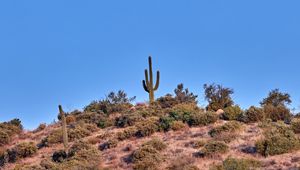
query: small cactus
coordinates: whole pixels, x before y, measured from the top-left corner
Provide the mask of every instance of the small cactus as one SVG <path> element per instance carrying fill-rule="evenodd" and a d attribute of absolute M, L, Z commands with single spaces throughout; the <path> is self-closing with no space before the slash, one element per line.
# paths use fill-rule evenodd
<path fill-rule="evenodd" d="M 148 76 L 148 71 L 146 68 L 145 71 L 145 80 L 143 80 L 143 86 L 145 91 L 149 93 L 149 99 L 150 103 L 154 102 L 154 91 L 156 91 L 158 89 L 160 80 L 160 73 L 161 72 L 157 71 L 157 77 L 155 86 L 152 85 L 154 85 L 153 83 L 153 79 L 152 64 L 152 60 L 150 55 L 148 59 L 149 64 L 149 72 L 150 80 Z"/>
<path fill-rule="evenodd" d="M 62 125 L 62 126 L 63 142 L 65 150 L 66 152 L 68 148 L 68 139 L 67 126 L 65 114 L 63 110 L 61 105 L 59 105 L 59 113 L 61 117 Z"/>

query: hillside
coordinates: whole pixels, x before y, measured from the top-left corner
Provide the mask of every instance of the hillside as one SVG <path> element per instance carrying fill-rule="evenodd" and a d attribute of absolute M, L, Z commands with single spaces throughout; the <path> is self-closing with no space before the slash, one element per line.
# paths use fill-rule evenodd
<path fill-rule="evenodd" d="M 140 103 L 135 105 L 130 104 L 132 98 L 128 98 L 124 92 L 120 91 L 119 93 L 108 95 L 107 99 L 93 102 L 80 111 L 76 110 L 69 113 L 65 113 L 69 143 L 67 148 L 64 149 L 61 116 L 58 117 L 59 121 L 49 125 L 42 124 L 34 131 L 23 131 L 21 123 L 18 119 L 0 124 L 0 169 L 31 170 L 40 169 L 138 169 L 203 170 L 223 170 L 266 169 L 270 170 L 285 169 L 293 170 L 300 169 L 300 119 L 283 111 L 283 105 L 274 106 L 268 105 L 261 108 L 253 107 L 243 111 L 235 104 L 215 111 L 198 107 L 196 103 L 195 96 L 187 91 L 183 93 L 176 93 L 175 97 L 169 95 L 159 98 L 151 104 Z M 210 103 L 212 108 L 214 104 Z"/>

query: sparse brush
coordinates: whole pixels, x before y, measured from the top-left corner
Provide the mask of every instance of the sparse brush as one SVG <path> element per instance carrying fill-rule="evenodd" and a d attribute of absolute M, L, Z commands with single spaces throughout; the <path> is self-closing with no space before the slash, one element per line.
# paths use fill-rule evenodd
<path fill-rule="evenodd" d="M 222 134 L 223 133 L 232 133 L 236 132 L 242 128 L 242 127 L 241 123 L 240 123 L 236 121 L 232 121 L 225 123 L 225 124 L 212 129 L 209 131 L 209 135 L 212 137 L 215 137 Z"/>
<path fill-rule="evenodd" d="M 211 157 L 219 154 L 223 154 L 227 152 L 228 152 L 229 148 L 224 142 L 214 141 L 210 141 L 206 144 L 205 144 L 202 150 L 200 150 L 199 154 L 200 156 Z"/>
<path fill-rule="evenodd" d="M 226 107 L 224 110 L 224 113 L 221 115 L 222 119 L 227 120 L 238 120 L 238 119 L 241 115 L 243 112 L 243 110 L 237 105 L 233 106 Z"/>
<path fill-rule="evenodd" d="M 261 162 L 258 161 L 253 159 L 238 159 L 229 157 L 225 159 L 222 164 L 218 165 L 213 165 L 211 168 L 210 166 L 210 170 L 253 170 L 261 167 Z"/>

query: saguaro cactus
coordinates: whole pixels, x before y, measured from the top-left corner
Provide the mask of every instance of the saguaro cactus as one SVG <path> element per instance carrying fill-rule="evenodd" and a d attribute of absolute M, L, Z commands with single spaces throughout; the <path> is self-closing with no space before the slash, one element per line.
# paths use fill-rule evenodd
<path fill-rule="evenodd" d="M 59 105 L 59 112 L 61 119 L 62 123 L 62 127 L 63 141 L 64 146 L 65 150 L 66 152 L 68 148 L 68 141 L 67 126 L 65 114 L 63 110 L 61 105 Z"/>
<path fill-rule="evenodd" d="M 149 93 L 149 99 L 150 103 L 154 102 L 154 91 L 156 91 L 158 89 L 160 80 L 160 73 L 161 72 L 157 71 L 157 76 L 155 86 L 152 85 L 154 85 L 153 83 L 153 79 L 152 64 L 152 60 L 150 55 L 148 59 L 149 64 L 149 72 L 150 80 L 148 76 L 148 71 L 146 68 L 145 71 L 145 80 L 143 80 L 143 86 L 145 91 Z"/>

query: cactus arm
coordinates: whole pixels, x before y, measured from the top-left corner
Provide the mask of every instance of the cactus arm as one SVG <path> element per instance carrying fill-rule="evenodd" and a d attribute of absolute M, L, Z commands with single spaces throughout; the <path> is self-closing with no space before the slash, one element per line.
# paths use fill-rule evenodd
<path fill-rule="evenodd" d="M 157 71 L 157 77 L 156 84 L 153 90 L 156 91 L 158 89 L 160 81 L 160 73 L 161 72 Z"/>
<path fill-rule="evenodd" d="M 148 75 L 148 71 L 149 70 L 145 69 L 145 83 L 149 88 L 150 86 Z"/>
<path fill-rule="evenodd" d="M 145 80 L 141 81 L 143 82 L 143 87 L 145 91 L 149 93 L 149 91 L 147 86 Z"/>

